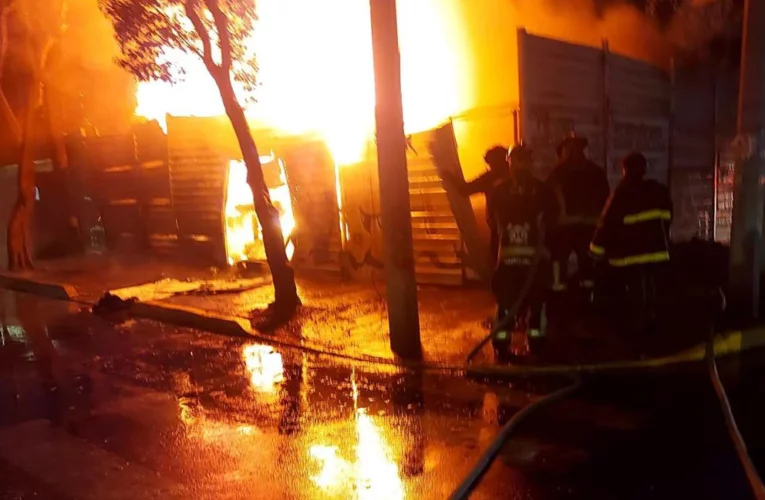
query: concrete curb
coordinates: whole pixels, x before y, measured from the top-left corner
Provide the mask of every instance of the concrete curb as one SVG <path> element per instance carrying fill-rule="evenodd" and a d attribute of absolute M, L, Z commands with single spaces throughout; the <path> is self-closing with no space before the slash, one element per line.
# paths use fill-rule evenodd
<path fill-rule="evenodd" d="M 201 309 L 158 301 L 134 302 L 130 307 L 129 314 L 136 317 L 154 320 L 182 327 L 192 328 L 216 334 L 251 338 L 281 347 L 293 348 L 313 354 L 329 356 L 362 363 L 434 370 L 463 370 L 462 366 L 450 366 L 434 363 L 407 363 L 399 360 L 366 355 L 351 355 L 336 350 L 310 346 L 297 342 L 292 342 L 257 332 L 251 326 L 248 320 L 244 318 L 219 314 Z M 13 273 L 0 272 L 0 287 L 19 292 L 32 294 L 52 299 L 74 302 L 81 302 L 76 287 L 69 284 L 52 282 L 20 276 Z M 96 302 L 86 301 L 92 306 Z"/>
<path fill-rule="evenodd" d="M 31 279 L 18 274 L 6 272 L 0 272 L 0 288 L 4 288 L 19 292 L 33 294 L 57 300 L 64 300 L 73 301 L 77 299 L 78 294 L 76 288 L 72 285 L 61 283 L 44 281 L 37 279 Z"/>
<path fill-rule="evenodd" d="M 173 324 L 179 326 L 193 328 L 215 333 L 240 337 L 253 337 L 251 328 L 245 319 L 216 314 L 201 309 L 164 303 L 155 301 L 133 303 L 130 308 L 131 315 Z"/>
<path fill-rule="evenodd" d="M 223 315 L 196 308 L 158 301 L 134 302 L 128 311 L 131 316 L 154 320 L 178 326 L 197 329 L 216 334 L 251 338 L 277 346 L 291 348 L 318 355 L 330 356 L 356 362 L 405 367 L 413 367 L 432 370 L 455 370 L 464 371 L 462 366 L 449 366 L 432 363 L 420 363 L 411 365 L 398 360 L 366 355 L 354 355 L 335 350 L 312 346 L 286 340 L 260 333 L 251 327 L 248 320 L 240 317 Z"/>

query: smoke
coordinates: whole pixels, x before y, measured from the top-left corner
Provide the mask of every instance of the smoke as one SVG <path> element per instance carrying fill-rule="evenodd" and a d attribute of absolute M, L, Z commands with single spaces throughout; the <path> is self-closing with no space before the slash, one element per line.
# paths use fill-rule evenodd
<path fill-rule="evenodd" d="M 681 5 L 668 26 L 661 27 L 658 21 L 633 5 L 625 2 L 598 0 L 482 0 L 478 9 L 476 0 L 458 0 L 474 56 L 472 72 L 476 84 L 475 107 L 492 107 L 516 103 L 518 98 L 517 29 L 524 28 L 530 33 L 588 46 L 600 48 L 604 39 L 609 41 L 610 51 L 668 69 L 672 58 L 678 54 L 701 50 L 709 41 L 737 27 L 734 0 L 688 0 Z"/>
<path fill-rule="evenodd" d="M 684 53 L 704 56 L 713 41 L 717 39 L 735 40 L 741 32 L 743 21 L 741 8 L 732 0 L 695 0 L 681 6 L 676 12 L 671 24 L 667 30 L 667 35 L 677 51 Z"/>
<path fill-rule="evenodd" d="M 60 97 L 65 128 L 68 133 L 83 126 L 97 129 L 102 135 L 123 132 L 130 126 L 135 105 L 135 83 L 133 77 L 114 63 L 119 50 L 111 24 L 98 7 L 98 0 L 69 0 L 68 25 L 61 42 L 61 64 L 57 65 L 53 82 L 55 91 Z"/>
<path fill-rule="evenodd" d="M 671 44 L 654 20 L 632 5 L 616 3 L 599 9 L 592 0 L 511 0 L 515 14 L 516 24 L 524 27 L 532 33 L 590 46 L 600 47 L 603 39 L 607 39 L 612 50 L 621 54 L 650 62 L 657 65 L 665 65 L 671 53 Z"/>
<path fill-rule="evenodd" d="M 472 115 L 455 125 L 461 150 L 461 160 L 468 176 L 479 174 L 484 168 L 482 157 L 484 151 L 495 144 L 510 144 L 513 140 L 514 123 L 510 113 L 519 100 L 517 29 L 524 28 L 530 33 L 582 45 L 600 48 L 604 39 L 608 40 L 611 51 L 667 69 L 679 49 L 692 51 L 704 46 L 707 40 L 722 30 L 722 23 L 710 23 L 709 19 L 724 20 L 728 11 L 724 9 L 716 16 L 706 17 L 731 0 L 686 1 L 668 24 L 661 25 L 659 21 L 631 3 L 607 0 L 445 0 L 444 4 L 459 10 L 470 57 L 464 69 L 472 83 L 471 102 L 467 109 L 475 109 Z M 557 78 L 565 79 L 567 75 L 561 73 Z"/>

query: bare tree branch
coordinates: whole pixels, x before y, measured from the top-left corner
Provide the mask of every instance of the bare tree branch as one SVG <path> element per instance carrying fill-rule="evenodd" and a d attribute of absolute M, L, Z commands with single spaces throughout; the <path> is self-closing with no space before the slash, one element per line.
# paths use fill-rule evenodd
<path fill-rule="evenodd" d="M 229 30 L 229 21 L 227 16 L 221 9 L 217 0 L 204 0 L 213 17 L 218 34 L 220 44 L 221 56 L 221 67 L 226 73 L 230 72 L 232 65 L 232 47 L 231 38 Z"/>
<path fill-rule="evenodd" d="M 212 45 L 209 33 L 197 11 L 197 7 L 199 4 L 198 0 L 186 0 L 185 5 L 186 14 L 192 23 L 202 43 L 203 49 L 202 54 L 202 60 L 209 71 L 215 76 L 220 68 L 214 61 L 212 55 Z"/>
<path fill-rule="evenodd" d="M 184 44 L 185 48 L 197 56 L 204 61 L 205 56 L 202 50 L 201 50 L 197 47 L 190 44 Z"/>
<path fill-rule="evenodd" d="M 181 44 L 184 50 L 187 50 L 193 54 L 197 56 L 204 61 L 205 56 L 203 51 L 195 44 L 193 39 L 189 39 L 188 34 L 183 27 L 172 26 L 171 28 L 174 33 L 173 35 L 177 40 L 181 41 Z"/>

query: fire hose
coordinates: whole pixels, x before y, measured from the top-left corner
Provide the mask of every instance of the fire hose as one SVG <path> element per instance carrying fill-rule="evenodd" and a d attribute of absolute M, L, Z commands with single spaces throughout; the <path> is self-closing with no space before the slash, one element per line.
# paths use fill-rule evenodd
<path fill-rule="evenodd" d="M 460 500 L 469 498 L 504 446 L 522 421 L 544 407 L 557 402 L 575 393 L 583 384 L 580 375 L 586 372 L 597 371 L 594 366 L 572 366 L 565 370 L 557 369 L 553 372 L 560 374 L 566 372 L 574 377 L 572 384 L 547 395 L 522 408 L 503 426 L 496 437 L 480 457 L 470 472 L 449 497 L 452 500 Z M 723 415 L 727 430 L 754 496 L 755 500 L 765 500 L 765 487 L 759 474 L 748 453 L 746 444 L 738 428 L 726 393 L 718 372 L 716 361 L 714 328 L 712 328 L 705 344 L 704 360 Z M 478 344 L 468 356 L 467 361 L 468 366 L 476 354 L 497 332 L 508 325 L 517 311 L 529 290 L 539 264 L 540 259 L 535 259 L 532 271 L 524 284 L 522 292 L 511 309 L 511 313 L 494 327 L 489 335 Z M 508 373 L 515 375 L 535 375 L 545 374 L 543 370 L 536 371 L 531 367 L 517 367 Z M 628 369 L 635 370 L 651 369 L 660 366 L 667 366 L 681 361 L 670 359 L 656 365 L 646 364 L 636 364 Z M 722 309 L 725 309 L 725 295 L 720 291 Z M 625 364 L 617 364 L 612 367 L 605 365 L 603 372 Z M 494 374 L 501 373 L 503 369 L 495 369 Z"/>
<path fill-rule="evenodd" d="M 739 430 L 732 411 L 726 392 L 719 375 L 715 359 L 714 336 L 714 330 L 712 330 L 707 341 L 706 348 L 706 362 L 711 381 L 718 399 L 728 432 L 735 449 L 737 455 L 741 463 L 756 500 L 765 500 L 765 487 L 759 474 L 748 453 L 746 444 Z"/>
<path fill-rule="evenodd" d="M 561 400 L 577 391 L 583 384 L 578 376 L 571 385 L 543 397 L 526 406 L 514 415 L 502 428 L 497 436 L 487 448 L 471 471 L 450 496 L 450 500 L 460 500 L 468 498 L 479 483 L 492 464 L 504 445 L 521 422 L 536 411 L 548 405 Z"/>

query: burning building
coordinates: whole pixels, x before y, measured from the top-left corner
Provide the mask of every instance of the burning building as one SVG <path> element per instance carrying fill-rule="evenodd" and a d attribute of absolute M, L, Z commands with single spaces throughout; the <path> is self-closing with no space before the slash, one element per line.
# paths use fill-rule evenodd
<path fill-rule="evenodd" d="M 554 144 L 571 129 L 589 136 L 591 157 L 606 167 L 612 183 L 618 179 L 618 159 L 631 149 L 641 149 L 651 161 L 652 177 L 671 184 L 694 168 L 706 189 L 690 207 L 687 226 L 694 227 L 702 212 L 715 218 L 713 183 L 700 172 L 715 171 L 715 128 L 679 132 L 676 99 L 681 93 L 668 70 L 615 53 L 625 46 L 601 44 L 597 29 L 583 39 L 589 46 L 572 44 L 509 28 L 501 2 L 486 2 L 487 12 L 467 12 L 459 0 L 415 0 L 399 3 L 402 80 L 416 267 L 420 282 L 459 283 L 479 275 L 486 236 L 482 200 L 460 201 L 445 191 L 438 169 L 453 169 L 470 178 L 483 171 L 482 153 L 495 143 L 508 144 L 523 138 L 535 149 L 540 177 L 554 164 Z M 360 278 L 382 267 L 377 170 L 374 140 L 374 85 L 368 3 L 355 0 L 311 1 L 259 0 L 259 21 L 250 41 L 258 57 L 260 86 L 253 92 L 239 88 L 260 153 L 269 192 L 280 213 L 286 248 L 296 268 L 308 267 Z M 148 135 L 135 134 L 131 140 L 89 148 L 89 152 L 112 150 L 89 162 L 110 187 L 97 196 L 111 242 L 143 240 L 152 248 L 178 252 L 208 264 L 223 266 L 265 258 L 240 152 L 212 79 L 196 56 L 168 50 L 162 56 L 179 61 L 186 71 L 183 81 L 175 85 L 159 82 L 140 83 L 136 114 L 160 124 Z M 496 39 L 489 40 L 488 21 L 497 31 Z M 699 152 L 694 143 L 713 144 Z"/>

